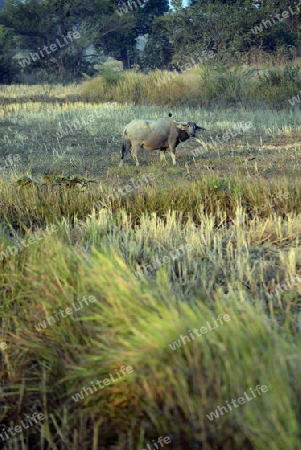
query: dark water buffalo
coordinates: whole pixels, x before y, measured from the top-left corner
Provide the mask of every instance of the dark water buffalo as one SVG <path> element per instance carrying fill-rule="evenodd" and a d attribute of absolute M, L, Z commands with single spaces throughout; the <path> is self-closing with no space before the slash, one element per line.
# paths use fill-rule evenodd
<path fill-rule="evenodd" d="M 160 160 L 165 159 L 165 150 L 169 148 L 174 166 L 176 165 L 175 150 L 178 144 L 185 141 L 190 138 L 196 136 L 196 130 L 205 130 L 205 128 L 196 124 L 195 122 L 186 122 L 188 123 L 177 122 L 171 119 L 171 114 L 169 114 L 169 118 L 163 118 L 155 120 L 134 120 L 127 125 L 124 130 L 123 135 L 122 155 L 119 167 L 122 167 L 124 158 L 129 149 L 132 148 L 131 154 L 136 162 L 136 166 L 140 166 L 137 157 L 137 152 L 141 146 L 146 150 L 151 150 L 160 149 Z"/>

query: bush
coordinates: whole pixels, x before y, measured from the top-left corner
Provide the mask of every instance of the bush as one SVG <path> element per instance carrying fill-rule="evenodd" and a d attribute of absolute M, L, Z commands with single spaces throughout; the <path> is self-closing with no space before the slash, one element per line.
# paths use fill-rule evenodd
<path fill-rule="evenodd" d="M 257 88 L 257 96 L 260 94 L 265 100 L 269 106 L 278 107 L 288 106 L 287 103 L 289 98 L 295 96 L 301 88 L 301 81 L 300 66 L 287 66 L 283 69 L 279 68 L 271 69 L 259 76 Z"/>
<path fill-rule="evenodd" d="M 114 71 L 111 67 L 102 67 L 99 71 L 99 73 L 105 84 L 109 86 L 116 86 L 123 78 L 123 74 L 119 72 Z"/>

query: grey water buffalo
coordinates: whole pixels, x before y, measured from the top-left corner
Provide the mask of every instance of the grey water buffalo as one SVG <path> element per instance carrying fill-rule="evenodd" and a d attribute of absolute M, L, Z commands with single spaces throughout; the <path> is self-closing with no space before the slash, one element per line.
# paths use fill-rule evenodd
<path fill-rule="evenodd" d="M 175 150 L 178 144 L 192 137 L 196 137 L 196 130 L 206 130 L 206 128 L 198 125 L 194 122 L 183 123 L 174 121 L 169 113 L 169 118 L 162 118 L 155 120 L 134 120 L 127 125 L 123 132 L 123 140 L 121 161 L 120 162 L 119 167 L 123 166 L 124 158 L 130 148 L 132 148 L 131 155 L 136 162 L 136 166 L 140 166 L 137 157 L 137 153 L 140 147 L 146 150 L 151 150 L 160 149 L 160 160 L 165 160 L 165 152 L 167 148 L 169 148 L 173 164 L 176 165 Z"/>

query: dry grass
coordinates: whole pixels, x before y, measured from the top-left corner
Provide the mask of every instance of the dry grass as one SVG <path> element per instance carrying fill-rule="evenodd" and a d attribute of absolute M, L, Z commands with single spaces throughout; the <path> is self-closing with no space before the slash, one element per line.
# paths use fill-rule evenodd
<path fill-rule="evenodd" d="M 117 75 L 113 72 L 90 80 L 84 84 L 82 93 L 84 97 L 94 101 L 109 101 L 128 102 L 145 105 L 155 104 L 164 106 L 168 105 L 173 106 L 189 105 L 191 107 L 209 107 L 235 105 L 253 107 L 271 106 L 277 109 L 289 107 L 288 99 L 297 95 L 301 87 L 301 79 L 300 66 L 287 64 L 284 68 L 276 67 L 269 68 L 258 65 L 229 67 L 212 59 L 208 64 L 198 65 L 179 74 L 174 71 L 170 72 L 157 70 L 147 74 L 128 72 Z"/>
<path fill-rule="evenodd" d="M 130 158 L 122 169 L 118 168 L 122 127 L 135 117 L 153 118 L 167 115 L 170 109 L 117 104 L 93 105 L 82 102 L 64 105 L 43 102 L 6 104 L 1 112 L 0 125 L 4 162 L 9 154 L 20 155 L 20 160 L 1 171 L 0 196 L 0 342 L 8 344 L 0 351 L 1 413 L 0 442 L 5 449 L 91 449 L 140 450 L 160 436 L 170 436 L 170 449 L 298 449 L 300 445 L 300 331 L 301 327 L 300 176 L 300 128 L 297 110 L 275 112 L 268 109 L 222 109 L 200 110 L 183 106 L 171 111 L 178 120 L 195 120 L 209 129 L 202 136 L 202 154 L 193 160 L 191 151 L 200 145 L 188 141 L 178 148 L 178 167 L 160 166 L 158 153 L 139 153 L 140 167 L 135 168 Z M 206 416 L 228 401 L 242 396 L 259 384 L 268 386 L 267 392 L 212 421 Z M 230 321 L 174 350 L 169 346 L 189 331 L 212 322 L 220 314 L 230 316 Z M 94 383 L 116 373 L 123 364 L 134 368 L 132 373 L 76 402 L 71 397 Z M 248 132 L 212 148 L 209 141 L 242 121 L 254 124 Z M 41 177 L 45 171 L 96 179 L 96 183 L 70 188 L 59 184 L 59 177 Z M 45 419 L 2 442 L 1 435 L 35 412 L 44 413 Z M 123 196 L 112 195 L 114 190 L 148 174 L 156 178 L 140 189 Z M 61 139 L 57 139 L 58 130 L 92 115 L 93 121 Z M 58 312 L 82 301 L 85 295 L 97 299 L 61 319 Z M 23 176 L 33 177 L 37 184 L 19 185 L 15 182 Z M 58 230 L 39 239 L 42 231 L 54 224 Z M 56 318 L 39 331 L 36 326 L 51 316 Z M 190 250 L 177 257 L 171 257 L 182 245 Z M 146 264 L 150 273 L 143 277 Z M 153 265 L 158 257 L 163 264 Z"/>
<path fill-rule="evenodd" d="M 244 64 L 231 67 L 219 61 L 217 56 L 208 60 L 206 64 L 196 65 L 188 70 L 182 69 L 182 73 L 171 72 L 158 70 L 147 73 L 140 73 L 133 71 L 115 72 L 107 68 L 102 70 L 100 76 L 88 79 L 83 84 L 64 86 L 47 84 L 39 86 L 3 86 L 0 91 L 0 102 L 6 105 L 17 99 L 19 103 L 28 100 L 36 102 L 55 102 L 60 104 L 78 101 L 93 102 L 115 102 L 149 106 L 155 104 L 164 107 L 179 107 L 184 106 L 208 108 L 222 107 L 226 108 L 230 105 L 258 108 L 273 107 L 277 109 L 290 109 L 288 99 L 297 96 L 301 88 L 301 75 L 298 58 L 292 63 L 287 63 L 282 66 L 276 66 L 266 62 L 264 67 L 261 63 L 250 65 Z"/>
<path fill-rule="evenodd" d="M 40 431 L 34 426 L 24 433 L 31 441 L 40 440 L 46 448 L 57 448 L 61 443 L 70 448 L 91 448 L 93 433 L 98 436 L 100 448 L 139 448 L 161 435 L 169 435 L 172 441 L 171 448 L 184 446 L 202 448 L 262 448 L 268 440 L 271 448 L 297 448 L 298 433 L 300 358 L 300 315 L 301 283 L 274 296 L 270 293 L 277 283 L 301 274 L 299 239 L 300 233 L 300 216 L 290 212 L 284 220 L 277 216 L 257 217 L 246 223 L 241 220 L 242 210 L 238 207 L 232 225 L 226 226 L 226 211 L 212 199 L 209 209 L 216 205 L 218 212 L 204 212 L 201 202 L 198 211 L 199 226 L 190 218 L 182 219 L 174 212 L 168 212 L 161 218 L 154 214 L 141 214 L 139 225 L 133 224 L 131 216 L 123 208 L 112 213 L 112 208 L 103 208 L 97 213 L 93 210 L 84 220 L 65 220 L 58 210 L 61 200 L 52 197 L 51 206 L 56 210 L 58 231 L 2 261 L 2 340 L 8 344 L 2 368 L 2 376 L 6 386 L 2 399 L 6 408 L 3 424 L 6 428 L 10 420 L 17 425 L 28 411 L 41 411 L 47 416 Z M 268 393 L 236 412 L 231 412 L 211 423 L 205 416 L 232 398 L 237 398 L 259 383 L 269 387 Z M 173 352 L 168 345 L 196 327 L 200 328 L 221 313 L 230 315 L 232 321 Z M 122 381 L 86 396 L 76 404 L 70 397 L 84 388 L 115 373 L 122 364 L 133 367 L 134 373 Z M 134 273 L 142 264 L 175 252 L 181 244 L 193 246 L 192 250 L 154 271 L 152 279 L 135 280 Z M 34 326 L 80 299 L 85 295 L 94 295 L 97 301 L 39 331 Z M 50 198 L 40 194 L 37 199 L 32 188 L 21 200 L 24 210 L 34 208 Z M 17 237 L 9 238 L 3 230 L 3 250 L 14 244 Z M 64 194 L 71 212 L 76 193 Z M 37 227 L 25 232 L 26 243 Z M 167 412 L 156 420 L 150 421 L 163 409 Z M 19 437 L 9 440 L 20 446 Z"/>

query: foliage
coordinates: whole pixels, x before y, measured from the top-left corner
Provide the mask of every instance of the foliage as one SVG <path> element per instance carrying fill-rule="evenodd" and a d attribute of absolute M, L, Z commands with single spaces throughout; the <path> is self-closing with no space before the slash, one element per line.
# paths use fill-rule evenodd
<path fill-rule="evenodd" d="M 77 79 L 83 77 L 83 73 L 94 76 L 95 72 L 84 51 L 92 43 L 98 56 L 103 52 L 122 61 L 125 68 L 129 68 L 139 65 L 141 70 L 145 71 L 157 68 L 166 69 L 176 62 L 185 60 L 188 55 L 197 55 L 205 51 L 214 51 L 219 60 L 232 65 L 242 62 L 250 63 L 249 55 L 261 52 L 262 59 L 269 57 L 273 58 L 281 51 L 286 54 L 286 60 L 291 60 L 300 54 L 300 30 L 301 12 L 292 13 L 284 20 L 279 20 L 275 17 L 285 10 L 281 2 L 269 1 L 260 4 L 250 0 L 232 0 L 192 1 L 184 8 L 181 1 L 173 1 L 170 11 L 167 0 L 150 0 L 141 6 L 137 1 L 131 8 L 126 3 L 119 0 L 69 0 L 62 2 L 58 0 L 7 0 L 5 7 L 0 13 L 0 21 L 17 49 L 28 49 L 35 52 L 39 49 L 54 42 L 71 30 L 78 30 L 81 35 L 79 40 L 53 54 L 49 57 L 33 62 L 23 71 L 25 78 L 32 73 L 33 79 L 44 80 L 44 76 L 35 76 L 33 72 L 49 74 L 49 80 L 55 74 L 62 79 Z M 0 43 L 0 54 L 7 67 L 5 77 L 9 80 L 20 80 L 21 67 L 15 64 L 12 70 L 12 48 Z M 136 39 L 140 36 L 147 37 L 145 52 L 139 52 L 136 47 Z"/>
<path fill-rule="evenodd" d="M 47 70 L 49 74 L 53 73 L 64 74 L 70 73 L 75 79 L 81 76 L 82 72 L 89 72 L 84 62 L 86 56 L 83 51 L 92 43 L 99 52 L 103 51 L 123 61 L 125 67 L 138 61 L 138 52 L 136 48 L 136 38 L 140 35 L 151 31 L 153 19 L 168 9 L 168 1 L 151 0 L 142 8 L 136 11 L 121 15 L 116 14 L 118 1 L 100 0 L 70 0 L 66 1 L 18 0 L 8 0 L 3 11 L 0 12 L 0 23 L 12 31 L 19 49 L 27 49 L 37 53 L 38 49 L 51 44 L 55 44 L 57 39 L 62 39 L 68 32 L 77 30 L 80 34 L 80 40 L 72 42 L 72 45 L 65 46 L 44 59 L 40 58 L 36 61 L 32 62 L 27 70 L 28 73 L 42 68 Z"/>
<path fill-rule="evenodd" d="M 258 80 L 257 91 L 263 95 L 269 105 L 276 107 L 286 104 L 290 98 L 295 97 L 301 89 L 301 77 L 300 66 L 290 66 L 288 65 L 282 70 L 275 68 L 270 69 L 265 73 L 260 74 Z"/>
<path fill-rule="evenodd" d="M 0 84 L 10 84 L 12 80 L 14 71 L 12 55 L 13 39 L 12 33 L 1 25 L 0 26 Z"/>
<path fill-rule="evenodd" d="M 171 42 L 168 24 L 168 17 L 159 17 L 154 21 L 152 33 L 148 37 L 144 51 L 144 64 L 141 68 L 150 68 L 154 69 L 157 68 L 162 69 L 168 66 L 171 60 L 173 52 L 173 46 Z"/>
<path fill-rule="evenodd" d="M 104 67 L 99 70 L 99 73 L 102 79 L 106 85 L 111 86 L 115 86 L 124 78 L 124 74 L 120 72 L 117 72 L 112 69 L 109 67 Z"/>
<path fill-rule="evenodd" d="M 264 20 L 270 19 L 285 9 L 280 2 L 265 2 L 256 7 L 254 1 L 242 0 L 225 1 L 221 0 L 211 1 L 197 1 L 190 2 L 188 9 L 176 6 L 173 12 L 166 16 L 166 27 L 169 31 L 170 41 L 172 45 L 172 52 L 175 58 L 181 59 L 188 54 L 198 54 L 202 50 L 213 50 L 229 62 L 235 53 L 237 62 L 242 61 L 243 53 L 256 48 L 271 53 L 282 47 L 296 51 L 300 46 L 300 38 L 296 24 L 301 23 L 301 13 L 290 16 L 284 21 L 276 20 L 256 34 L 252 30 Z"/>

